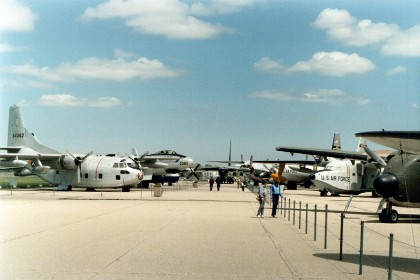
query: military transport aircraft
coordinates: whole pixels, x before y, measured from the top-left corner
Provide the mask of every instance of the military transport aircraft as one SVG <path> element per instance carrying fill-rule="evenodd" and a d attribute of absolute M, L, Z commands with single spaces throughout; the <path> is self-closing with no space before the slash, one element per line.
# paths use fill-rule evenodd
<path fill-rule="evenodd" d="M 358 149 L 356 152 L 337 149 L 333 150 L 310 148 L 288 147 L 282 146 L 276 147 L 277 151 L 315 155 L 324 157 L 328 157 L 328 162 L 323 170 L 312 173 L 309 177 L 317 188 L 319 189 L 321 196 L 326 196 L 329 192 L 334 195 L 345 194 L 359 194 L 363 192 L 373 191 L 372 183 L 375 177 L 379 174 L 379 170 L 376 164 L 368 162 L 368 155 L 364 153 L 362 149 L 365 145 L 365 140 L 359 139 Z M 349 159 L 349 155 L 353 156 Z"/>
<path fill-rule="evenodd" d="M 372 142 L 398 150 L 398 153 L 389 155 L 385 163 L 381 157 L 367 147 L 365 149 L 366 153 L 374 160 L 384 166 L 383 172 L 373 180 L 373 187 L 383 198 L 378 209 L 380 211 L 384 201 L 387 207 L 380 212 L 379 216 L 380 222 L 389 222 L 396 223 L 399 218 L 398 212 L 392 208 L 393 205 L 403 207 L 420 207 L 420 131 L 374 131 L 366 132 L 356 133 L 356 137 L 362 137 Z"/>
<path fill-rule="evenodd" d="M 199 166 L 195 164 L 193 159 L 184 155 L 179 154 L 172 150 L 162 150 L 152 154 L 146 153 L 140 157 L 136 149 L 133 149 L 132 154 L 133 160 L 140 163 L 144 173 L 144 177 L 141 183 L 141 187 L 147 187 L 151 183 L 173 183 L 178 181 L 181 175 L 186 174 L 187 178 L 194 175 L 198 179 L 195 169 Z"/>
<path fill-rule="evenodd" d="M 129 192 L 130 188 L 137 185 L 143 179 L 143 173 L 140 164 L 132 161 L 128 157 L 110 156 L 99 156 L 95 155 L 91 152 L 85 155 L 75 155 L 70 153 L 64 154 L 60 153 L 41 144 L 36 137 L 25 128 L 20 109 L 18 106 L 11 106 L 9 110 L 9 120 L 8 143 L 8 147 L 1 147 L 0 150 L 5 150 L 8 152 L 0 154 L 1 165 L 16 168 L 15 176 L 24 176 L 35 175 L 62 190 L 70 190 L 74 187 L 80 187 L 88 189 L 107 188 L 122 188 L 123 192 Z"/>

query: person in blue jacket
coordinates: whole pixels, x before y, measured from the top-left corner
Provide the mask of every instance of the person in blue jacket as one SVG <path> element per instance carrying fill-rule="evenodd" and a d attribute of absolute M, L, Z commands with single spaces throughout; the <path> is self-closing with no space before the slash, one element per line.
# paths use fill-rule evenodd
<path fill-rule="evenodd" d="M 270 197 L 273 203 L 271 216 L 274 218 L 276 217 L 278 204 L 279 200 L 279 197 L 283 198 L 284 197 L 282 193 L 281 192 L 281 187 L 278 181 L 276 179 L 273 184 L 270 187 Z"/>

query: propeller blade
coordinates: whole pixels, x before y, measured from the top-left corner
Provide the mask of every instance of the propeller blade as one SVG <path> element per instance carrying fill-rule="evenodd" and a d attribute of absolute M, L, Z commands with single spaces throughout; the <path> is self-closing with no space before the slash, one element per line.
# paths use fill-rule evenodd
<path fill-rule="evenodd" d="M 372 150 L 366 146 L 364 149 L 365 151 L 371 158 L 382 166 L 385 167 L 387 165 L 385 161 Z"/>

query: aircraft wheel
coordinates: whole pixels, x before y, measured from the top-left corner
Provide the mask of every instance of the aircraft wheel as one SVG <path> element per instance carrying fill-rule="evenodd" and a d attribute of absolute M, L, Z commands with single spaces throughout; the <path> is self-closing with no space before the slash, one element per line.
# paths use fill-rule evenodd
<path fill-rule="evenodd" d="M 67 188 L 67 191 L 71 191 L 72 190 L 72 186 L 70 184 Z"/>
<path fill-rule="evenodd" d="M 398 212 L 395 210 L 388 211 L 387 209 L 383 209 L 381 213 L 379 215 L 379 219 L 381 223 L 397 223 L 399 218 Z"/>
<path fill-rule="evenodd" d="M 399 218 L 398 212 L 395 210 L 391 210 L 390 214 L 389 212 L 389 217 L 388 217 L 390 222 L 393 223 L 397 223 Z"/>
<path fill-rule="evenodd" d="M 122 188 L 122 192 L 130 192 L 130 187 L 125 186 L 123 187 Z"/>
<path fill-rule="evenodd" d="M 380 214 L 379 212 L 379 219 L 381 223 L 386 223 L 387 221 L 387 210 L 385 209 L 384 208 Z"/>
<path fill-rule="evenodd" d="M 323 190 L 321 191 L 320 192 L 320 196 L 324 197 L 327 196 L 328 192 L 329 191 Z"/>
<path fill-rule="evenodd" d="M 297 190 L 297 184 L 293 182 L 289 182 L 287 185 L 287 189 L 290 190 Z"/>

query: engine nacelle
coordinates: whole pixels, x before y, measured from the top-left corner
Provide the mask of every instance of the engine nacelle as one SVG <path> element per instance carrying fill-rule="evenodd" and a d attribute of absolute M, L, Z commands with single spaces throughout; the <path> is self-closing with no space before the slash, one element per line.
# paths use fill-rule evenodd
<path fill-rule="evenodd" d="M 23 169 L 21 170 L 15 171 L 14 174 L 16 176 L 22 177 L 27 176 L 31 176 L 35 174 L 31 171 L 27 169 Z"/>
<path fill-rule="evenodd" d="M 72 170 L 76 169 L 80 163 L 80 158 L 78 157 L 75 158 L 69 155 L 62 155 L 59 160 L 60 165 L 63 169 L 67 169 Z"/>

